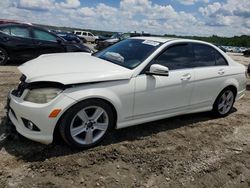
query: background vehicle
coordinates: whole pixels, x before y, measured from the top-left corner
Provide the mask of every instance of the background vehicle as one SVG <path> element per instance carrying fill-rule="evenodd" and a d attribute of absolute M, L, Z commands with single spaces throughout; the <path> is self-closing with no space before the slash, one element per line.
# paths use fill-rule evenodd
<path fill-rule="evenodd" d="M 76 44 L 66 41 L 62 38 L 58 36 L 53 33 L 39 27 L 34 26 L 25 24 L 2 24 L 0 27 L 0 65 L 6 64 L 8 60 L 19 60 L 24 61 L 32 59 L 42 54 L 52 53 L 69 52 L 93 52 L 90 48 L 82 44 Z"/>
<path fill-rule="evenodd" d="M 245 56 L 250 56 L 250 49 L 248 49 L 244 51 L 243 54 Z"/>
<path fill-rule="evenodd" d="M 85 53 L 75 54 L 58 54 L 54 56 L 44 55 L 19 67 L 19 69 L 23 74 L 18 88 L 10 93 L 9 111 L 8 113 L 11 120 L 16 127 L 18 132 L 26 137 L 39 142 L 48 144 L 52 142 L 54 131 L 59 131 L 66 143 L 75 147 L 91 147 L 101 142 L 112 128 L 121 128 L 183 114 L 207 111 L 212 111 L 217 117 L 223 117 L 229 114 L 235 101 L 243 97 L 246 89 L 246 82 L 245 67 L 235 62 L 226 54 L 218 48 L 208 43 L 192 40 L 149 37 L 136 37 L 124 40 L 106 49 L 91 55 Z M 39 68 L 38 72 L 32 71 Z"/>
<path fill-rule="evenodd" d="M 99 38 L 95 40 L 96 45 L 97 44 L 101 41 L 103 41 L 111 38 L 113 35 L 101 35 L 97 37 Z"/>
<path fill-rule="evenodd" d="M 0 19 L 0 25 L 3 24 L 24 24 L 33 25 L 30 23 L 26 23 L 15 20 L 4 19 Z"/>
<path fill-rule="evenodd" d="M 128 33 L 116 33 L 114 34 L 108 39 L 101 41 L 98 42 L 95 48 L 98 50 L 101 50 L 106 48 L 120 41 L 131 37 L 146 36 L 150 36 L 150 34 L 146 33 L 139 33 L 135 32 L 132 32 Z"/>
<path fill-rule="evenodd" d="M 98 36 L 93 35 L 92 33 L 87 31 L 83 31 L 77 30 L 78 31 L 74 31 L 74 35 L 75 33 L 79 38 L 84 39 L 88 42 L 93 42 L 93 44 L 96 40 L 97 38 L 98 40 Z"/>
<path fill-rule="evenodd" d="M 72 33 L 68 32 L 56 32 L 55 34 L 61 37 L 67 41 L 71 42 L 80 43 L 82 42 L 80 38 L 76 35 Z"/>
<path fill-rule="evenodd" d="M 98 50 L 101 50 L 106 48 L 120 41 L 130 37 L 131 36 L 130 33 L 116 33 L 114 34 L 108 39 L 101 41 L 98 42 L 95 48 Z"/>

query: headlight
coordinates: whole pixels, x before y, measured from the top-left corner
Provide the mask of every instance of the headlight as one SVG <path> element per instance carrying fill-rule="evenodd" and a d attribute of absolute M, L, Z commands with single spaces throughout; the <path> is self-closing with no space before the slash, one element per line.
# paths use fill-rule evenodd
<path fill-rule="evenodd" d="M 39 88 L 37 89 L 33 89 L 28 91 L 28 92 L 24 98 L 25 101 L 27 101 L 35 103 L 46 103 L 50 101 L 56 97 L 56 96 L 62 92 L 62 90 L 58 88 Z"/>

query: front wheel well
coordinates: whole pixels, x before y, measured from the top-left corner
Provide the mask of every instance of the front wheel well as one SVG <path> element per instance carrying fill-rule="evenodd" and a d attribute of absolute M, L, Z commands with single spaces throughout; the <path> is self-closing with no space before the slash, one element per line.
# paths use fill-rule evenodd
<path fill-rule="evenodd" d="M 90 99 L 86 99 L 79 101 L 68 108 L 61 116 L 57 122 L 57 123 L 54 130 L 53 135 L 53 139 L 54 141 L 60 139 L 61 137 L 59 130 L 60 126 L 60 124 L 63 118 L 68 111 L 70 109 L 76 105 L 84 101 L 91 100 L 100 100 L 108 104 L 111 108 L 114 115 L 114 119 L 115 125 L 116 127 L 117 117 L 117 111 L 113 104 L 109 101 L 101 98 L 88 98 Z"/>

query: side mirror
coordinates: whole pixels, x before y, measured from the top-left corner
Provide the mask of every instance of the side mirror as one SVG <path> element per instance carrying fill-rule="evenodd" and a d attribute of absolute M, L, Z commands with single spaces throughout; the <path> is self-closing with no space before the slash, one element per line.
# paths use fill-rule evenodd
<path fill-rule="evenodd" d="M 149 71 L 146 71 L 146 74 L 149 75 L 165 76 L 169 76 L 169 71 L 168 67 L 163 66 L 159 64 L 153 64 L 152 66 L 151 64 Z"/>

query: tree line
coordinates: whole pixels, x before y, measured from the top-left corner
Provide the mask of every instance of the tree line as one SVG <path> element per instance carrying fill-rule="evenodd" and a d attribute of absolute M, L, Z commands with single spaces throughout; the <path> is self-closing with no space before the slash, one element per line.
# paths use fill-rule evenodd
<path fill-rule="evenodd" d="M 207 37 L 193 36 L 183 36 L 169 35 L 165 34 L 164 36 L 166 37 L 179 38 L 184 38 L 189 39 L 200 40 L 215 44 L 219 45 L 228 46 L 246 47 L 250 47 L 250 36 L 246 35 L 230 37 L 222 37 L 214 35 L 212 36 Z"/>

